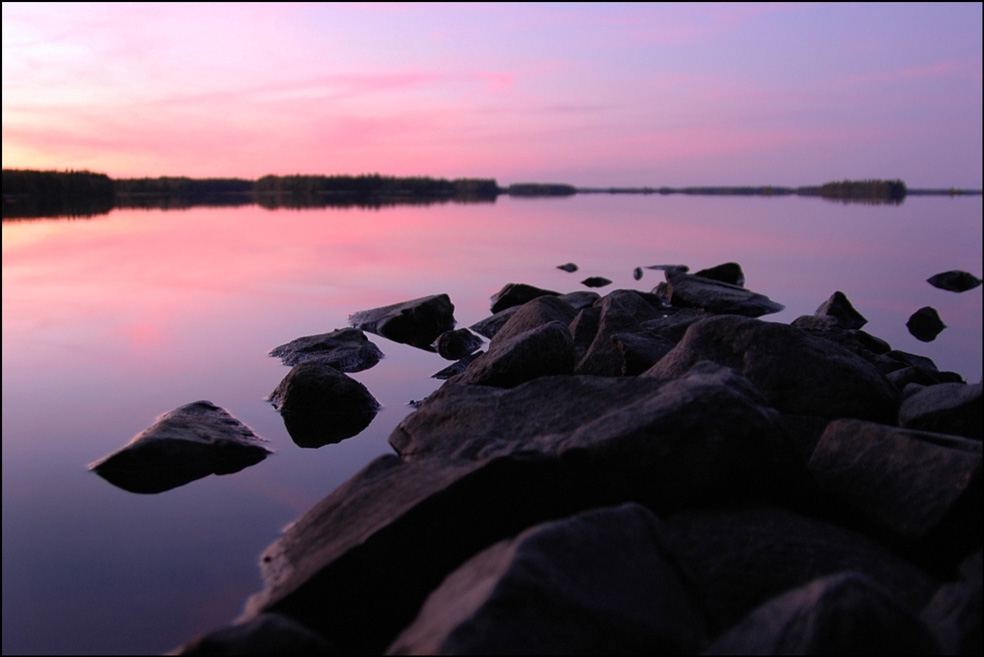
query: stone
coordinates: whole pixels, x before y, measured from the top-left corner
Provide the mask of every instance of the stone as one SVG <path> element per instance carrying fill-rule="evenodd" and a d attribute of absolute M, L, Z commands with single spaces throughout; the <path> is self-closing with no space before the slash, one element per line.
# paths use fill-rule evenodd
<path fill-rule="evenodd" d="M 475 352 L 478 348 L 482 346 L 483 342 L 479 337 L 467 329 L 457 329 L 443 333 L 437 338 L 436 345 L 437 350 L 440 356 L 448 360 L 459 360 Z"/>
<path fill-rule="evenodd" d="M 557 268 L 570 273 L 576 272 L 578 270 L 578 266 L 573 263 L 568 263 L 561 265 L 557 266 Z"/>
<path fill-rule="evenodd" d="M 633 290 L 614 290 L 597 302 L 597 326 L 592 335 L 591 328 L 594 318 L 594 314 L 584 316 L 573 332 L 577 354 L 583 353 L 575 366 L 575 373 L 608 376 L 619 376 L 626 372 L 624 353 L 613 340 L 615 335 L 637 334 L 654 342 L 658 337 L 643 327 L 641 322 L 660 317 L 662 313 L 653 304 L 649 298 Z"/>
<path fill-rule="evenodd" d="M 336 369 L 316 361 L 307 360 L 295 365 L 269 396 L 269 400 L 280 412 L 286 428 L 292 439 L 298 446 L 313 448 L 340 441 L 358 434 L 368 426 L 378 411 L 380 405 L 364 385 Z"/>
<path fill-rule="evenodd" d="M 383 356 L 382 351 L 370 341 L 362 330 L 357 328 L 345 328 L 322 334 L 302 337 L 270 350 L 269 355 L 279 357 L 285 365 L 292 366 L 304 360 L 315 358 L 321 362 L 344 372 L 356 372 L 368 369 L 377 364 Z"/>
<path fill-rule="evenodd" d="M 961 564 L 959 571 L 959 578 L 943 585 L 936 593 L 923 610 L 920 617 L 934 633 L 942 649 L 943 654 L 976 656 L 982 654 L 982 571 L 982 551 L 979 549 Z"/>
<path fill-rule="evenodd" d="M 923 655 L 940 654 L 939 645 L 930 631 L 911 610 L 896 601 L 879 585 L 869 577 L 855 572 L 845 572 L 818 579 L 802 587 L 783 594 L 766 602 L 705 649 L 703 655 L 849 655 L 890 654 Z"/>
<path fill-rule="evenodd" d="M 640 280 L 643 276 L 643 269 L 640 267 L 636 267 L 633 271 L 633 276 L 634 280 Z"/>
<path fill-rule="evenodd" d="M 498 344 L 520 334 L 539 327 L 551 322 L 558 322 L 566 326 L 574 319 L 577 311 L 559 296 L 542 296 L 533 299 L 520 306 L 497 331 L 491 340 L 489 348 L 490 352 Z"/>
<path fill-rule="evenodd" d="M 930 284 L 937 288 L 955 292 L 963 292 L 981 286 L 982 280 L 966 271 L 952 270 L 934 275 L 927 280 Z"/>
<path fill-rule="evenodd" d="M 431 375 L 431 378 L 443 380 L 448 379 L 465 371 L 468 365 L 481 355 L 485 353 L 484 351 L 477 351 L 456 361 L 448 366 Z"/>
<path fill-rule="evenodd" d="M 529 380 L 543 376 L 572 373 L 574 365 L 574 350 L 572 338 L 565 324 L 553 321 L 514 335 L 507 336 L 501 339 L 499 333 L 492 339 L 487 350 L 468 365 L 463 372 L 448 379 L 449 383 L 474 384 L 502 387 L 513 387 Z M 500 334 L 506 331 L 505 326 Z"/>
<path fill-rule="evenodd" d="M 832 317 L 836 326 L 846 329 L 860 329 L 867 323 L 867 319 L 862 316 L 853 306 L 845 295 L 839 291 L 835 291 L 831 297 L 817 308 L 815 315 L 823 317 Z"/>
<path fill-rule="evenodd" d="M 324 638 L 289 617 L 271 613 L 264 613 L 245 623 L 237 624 L 199 636 L 183 646 L 166 654 L 187 655 L 321 655 L 331 653 L 331 646 Z"/>
<path fill-rule="evenodd" d="M 661 523 L 650 511 L 634 503 L 599 509 L 531 527 L 516 537 L 495 544 L 475 556 L 448 576 L 426 601 L 417 617 L 385 651 L 389 654 L 693 654 L 705 638 L 701 608 L 675 564 L 666 560 L 666 549 L 659 540 Z"/>
<path fill-rule="evenodd" d="M 916 311 L 909 319 L 906 324 L 911 335 L 924 342 L 931 342 L 946 328 L 937 311 L 933 307 L 925 306 Z"/>
<path fill-rule="evenodd" d="M 683 273 L 678 270 L 666 270 L 666 295 L 671 305 L 682 307 L 700 308 L 714 313 L 739 315 L 754 317 L 781 311 L 784 306 L 771 300 L 764 295 L 756 293 L 739 286 L 693 275 Z"/>
<path fill-rule="evenodd" d="M 181 406 L 158 417 L 154 424 L 135 436 L 125 447 L 89 465 L 89 469 L 116 486 L 130 492 L 149 494 L 163 492 L 212 474 L 231 474 L 262 461 L 271 451 L 261 444 L 264 440 L 225 410 L 208 401 L 203 400 Z"/>
<path fill-rule="evenodd" d="M 950 383 L 941 383 L 925 386 L 909 396 L 902 402 L 899 412 L 899 426 L 918 430 L 956 435 L 977 440 L 983 440 L 982 421 L 984 410 L 982 403 L 982 384 Z"/>
<path fill-rule="evenodd" d="M 597 276 L 585 278 L 582 282 L 583 285 L 594 288 L 603 287 L 611 284 L 613 282 L 605 277 Z"/>
<path fill-rule="evenodd" d="M 453 315 L 454 307 L 447 294 L 439 294 L 354 313 L 348 317 L 350 325 L 387 338 L 394 341 L 433 351 L 431 345 L 439 335 L 453 328 L 456 322 Z"/>
<path fill-rule="evenodd" d="M 743 288 L 745 281 L 745 277 L 741 267 L 738 263 L 732 262 L 728 262 L 717 266 L 697 271 L 693 275 L 738 286 Z"/>
<path fill-rule="evenodd" d="M 677 378 L 700 360 L 708 360 L 733 368 L 746 377 L 759 389 L 776 409 L 789 414 L 834 418 L 851 417 L 894 423 L 899 401 L 899 391 L 870 363 L 834 342 L 787 325 L 738 316 L 712 316 L 693 323 L 676 346 L 649 370 L 641 375 L 667 379 Z"/>
<path fill-rule="evenodd" d="M 496 313 L 504 309 L 512 306 L 521 305 L 534 298 L 546 295 L 559 295 L 560 293 L 526 284 L 516 283 L 508 283 L 501 290 L 491 297 L 491 305 L 490 309 L 492 313 Z"/>

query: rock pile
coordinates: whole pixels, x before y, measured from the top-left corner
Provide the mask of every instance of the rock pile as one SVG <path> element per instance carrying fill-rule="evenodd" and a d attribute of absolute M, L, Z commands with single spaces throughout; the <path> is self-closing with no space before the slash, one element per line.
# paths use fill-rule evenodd
<path fill-rule="evenodd" d="M 235 625 L 198 638 L 178 650 L 185 654 L 308 651 L 347 654 L 606 654 L 981 653 L 981 388 L 862 331 L 864 318 L 837 292 L 812 315 L 786 325 L 756 319 L 782 306 L 743 287 L 744 275 L 729 264 L 716 272 L 727 281 L 666 266 L 666 282 L 649 294 L 625 289 L 586 297 L 515 285 L 496 296 L 493 317 L 480 323 L 490 344 L 400 423 L 388 439 L 396 454 L 379 457 L 300 518 L 260 558 L 265 588 L 251 597 Z"/>

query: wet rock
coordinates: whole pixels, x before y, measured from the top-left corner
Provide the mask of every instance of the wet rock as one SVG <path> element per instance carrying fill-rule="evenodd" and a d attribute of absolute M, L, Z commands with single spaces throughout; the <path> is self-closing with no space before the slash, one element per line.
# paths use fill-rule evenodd
<path fill-rule="evenodd" d="M 603 287 L 611 284 L 613 282 L 611 280 L 604 277 L 598 276 L 595 276 L 584 279 L 582 282 L 583 285 L 594 288 Z"/>
<path fill-rule="evenodd" d="M 280 411 L 286 428 L 294 442 L 301 447 L 316 448 L 357 435 L 369 425 L 379 409 L 379 404 L 362 384 L 336 369 L 316 361 L 308 360 L 295 365 L 267 399 Z"/>
<path fill-rule="evenodd" d="M 567 263 L 557 267 L 557 268 L 570 273 L 576 272 L 578 270 L 578 266 L 573 263 Z"/>
<path fill-rule="evenodd" d="M 932 307 L 927 306 L 919 309 L 909 318 L 906 325 L 910 333 L 919 340 L 925 342 L 931 342 L 947 327 L 940 318 L 938 312 Z"/>
<path fill-rule="evenodd" d="M 677 270 L 666 270 L 666 295 L 671 305 L 682 307 L 700 308 L 714 313 L 742 315 L 752 317 L 778 312 L 784 309 L 783 305 L 775 302 L 763 295 L 749 291 L 739 286 L 693 275 L 683 273 Z"/>
<path fill-rule="evenodd" d="M 123 448 L 91 464 L 89 468 L 107 481 L 127 491 L 147 494 L 163 492 L 211 474 L 231 474 L 262 461 L 271 451 L 259 444 L 265 441 L 225 410 L 207 401 L 202 400 L 182 406 L 160 416 L 155 423 L 136 436 Z"/>
<path fill-rule="evenodd" d="M 710 645 L 702 654 L 717 655 L 841 655 L 893 654 L 922 655 L 939 654 L 939 647 L 933 635 L 912 611 L 894 600 L 885 590 L 870 578 L 858 573 L 848 572 L 819 579 L 767 602 Z"/>
<path fill-rule="evenodd" d="M 902 402 L 899 413 L 899 426 L 908 428 L 939 433 L 951 434 L 977 440 L 983 440 L 982 421 L 984 410 L 982 403 L 982 384 L 948 383 L 941 383 L 923 387 L 909 396 Z"/>
<path fill-rule="evenodd" d="M 852 417 L 895 423 L 900 394 L 873 365 L 838 344 L 787 325 L 736 316 L 718 316 L 701 320 L 691 325 L 678 345 L 642 376 L 674 379 L 701 360 L 708 360 L 733 368 L 751 380 L 779 411 L 791 414 L 833 418 Z"/>
<path fill-rule="evenodd" d="M 860 329 L 867 323 L 867 319 L 862 316 L 853 306 L 845 295 L 839 291 L 835 291 L 831 297 L 817 308 L 815 315 L 822 317 L 832 317 L 836 326 L 846 329 Z"/>
<path fill-rule="evenodd" d="M 745 281 L 745 277 L 741 267 L 738 263 L 732 262 L 728 262 L 717 266 L 697 271 L 693 275 L 738 286 L 743 288 Z"/>
<path fill-rule="evenodd" d="M 386 651 L 392 654 L 692 654 L 703 640 L 703 620 L 700 608 L 675 564 L 666 560 L 664 547 L 659 540 L 661 523 L 650 511 L 638 505 L 629 504 L 618 507 L 599 509 L 532 527 L 515 538 L 490 546 L 457 569 L 429 596 L 416 619 Z"/>
<path fill-rule="evenodd" d="M 454 307 L 447 294 L 439 294 L 354 313 L 348 317 L 350 325 L 382 336 L 394 341 L 433 351 L 431 345 L 440 334 L 452 329 L 456 323 L 453 315 Z"/>
<path fill-rule="evenodd" d="M 966 271 L 954 270 L 937 274 L 926 280 L 935 287 L 949 291 L 958 292 L 962 292 L 981 286 L 982 280 Z"/>
<path fill-rule="evenodd" d="M 475 352 L 478 348 L 482 346 L 483 340 L 467 329 L 458 329 L 442 333 L 438 338 L 436 342 L 436 347 L 440 356 L 448 360 L 459 360 Z"/>
<path fill-rule="evenodd" d="M 343 372 L 356 372 L 368 369 L 377 364 L 383 356 L 382 351 L 368 339 L 362 330 L 357 328 L 345 328 L 322 334 L 302 337 L 270 350 L 269 355 L 279 357 L 285 365 L 292 366 L 305 360 L 314 358 Z"/>
<path fill-rule="evenodd" d="M 547 295 L 559 295 L 560 293 L 553 291 L 540 288 L 526 284 L 516 283 L 508 283 L 501 290 L 491 297 L 491 305 L 490 309 L 493 314 L 512 306 L 521 305 L 537 297 Z"/>

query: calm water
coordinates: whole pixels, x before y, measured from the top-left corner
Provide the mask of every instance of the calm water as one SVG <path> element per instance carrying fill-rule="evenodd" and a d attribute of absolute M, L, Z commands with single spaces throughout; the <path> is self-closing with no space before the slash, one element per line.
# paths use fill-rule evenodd
<path fill-rule="evenodd" d="M 982 198 L 911 197 L 900 207 L 833 204 L 816 198 L 596 196 L 523 201 L 504 198 L 491 205 L 268 211 L 256 207 L 175 211 L 120 210 L 94 219 L 3 222 L 3 250 L 3 653 L 161 653 L 236 617 L 246 597 L 261 587 L 257 557 L 281 529 L 372 459 L 390 450 L 385 438 L 409 410 L 407 403 L 433 391 L 441 382 L 428 377 L 448 364 L 437 355 L 369 336 L 387 355 L 375 368 L 355 374 L 384 406 L 364 434 L 314 451 L 296 447 L 265 397 L 288 371 L 267 350 L 291 339 L 343 327 L 354 311 L 442 292 L 451 295 L 460 327 L 487 316 L 490 296 L 508 282 L 524 282 L 564 292 L 576 290 L 587 275 L 607 276 L 618 287 L 651 290 L 663 277 L 648 269 L 640 282 L 631 277 L 635 266 L 684 263 L 695 269 L 734 260 L 745 268 L 746 286 L 786 305 L 786 311 L 763 319 L 785 322 L 813 311 L 838 289 L 870 320 L 865 330 L 975 382 L 981 379 L 981 288 L 958 295 L 930 287 L 924 279 L 943 270 L 962 269 L 982 275 Z M 87 464 L 122 446 L 164 412 L 197 399 L 210 399 L 252 427 L 278 453 L 236 475 L 208 477 L 159 495 L 135 495 L 116 488 L 85 469 Z M 948 327 L 932 344 L 918 342 L 904 328 L 909 315 L 924 304 L 937 308 Z M 582 268 L 572 275 L 554 268 L 571 260 Z"/>

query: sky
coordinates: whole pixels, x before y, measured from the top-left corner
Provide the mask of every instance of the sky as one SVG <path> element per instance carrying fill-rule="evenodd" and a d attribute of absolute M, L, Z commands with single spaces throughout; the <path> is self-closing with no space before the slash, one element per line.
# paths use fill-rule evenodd
<path fill-rule="evenodd" d="M 982 3 L 835 3 L 492 3 L 168 4 L 2 3 L 2 160 L 4 168 L 86 169 L 120 177 L 176 175 L 249 178 L 296 173 L 495 178 L 499 183 L 560 182 L 583 186 L 806 185 L 846 179 L 899 178 L 914 187 L 982 188 Z"/>

